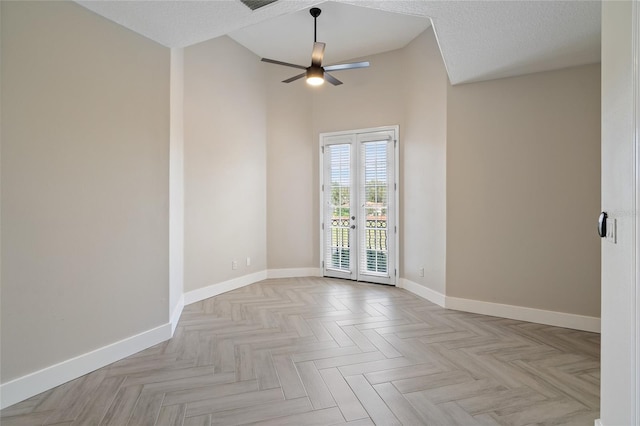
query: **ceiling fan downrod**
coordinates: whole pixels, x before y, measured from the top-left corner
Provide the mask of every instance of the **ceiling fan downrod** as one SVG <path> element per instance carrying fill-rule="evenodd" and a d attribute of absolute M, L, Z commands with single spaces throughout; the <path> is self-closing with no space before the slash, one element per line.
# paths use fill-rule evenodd
<path fill-rule="evenodd" d="M 317 18 L 321 13 L 321 9 L 315 7 L 310 9 L 310 13 L 311 15 L 314 19 L 314 43 L 317 42 Z"/>

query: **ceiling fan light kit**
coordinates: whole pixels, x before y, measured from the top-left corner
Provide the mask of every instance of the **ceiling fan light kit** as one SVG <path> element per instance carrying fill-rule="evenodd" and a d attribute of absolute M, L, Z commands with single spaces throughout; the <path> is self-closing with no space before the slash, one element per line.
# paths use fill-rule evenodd
<path fill-rule="evenodd" d="M 314 20 L 314 42 L 311 65 L 306 67 L 299 65 L 266 58 L 260 59 L 264 62 L 301 69 L 306 71 L 283 81 L 283 83 L 290 83 L 306 76 L 306 83 L 313 86 L 318 86 L 323 84 L 325 80 L 335 86 L 343 84 L 342 82 L 325 71 L 334 71 L 369 67 L 369 62 L 364 62 L 341 64 L 334 65 L 326 67 L 322 66 L 323 57 L 324 55 L 325 43 L 317 42 L 317 17 L 321 14 L 321 9 L 314 7 L 309 11 Z"/>
<path fill-rule="evenodd" d="M 322 85 L 324 82 L 324 70 L 320 67 L 312 67 L 307 68 L 306 75 L 306 80 L 307 84 L 314 86 Z"/>

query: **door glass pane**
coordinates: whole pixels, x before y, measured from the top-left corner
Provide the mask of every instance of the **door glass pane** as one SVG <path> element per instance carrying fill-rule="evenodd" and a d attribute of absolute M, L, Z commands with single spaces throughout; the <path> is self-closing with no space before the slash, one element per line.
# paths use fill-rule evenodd
<path fill-rule="evenodd" d="M 327 146 L 329 157 L 330 187 L 328 204 L 331 216 L 329 222 L 330 229 L 327 235 L 329 240 L 327 245 L 329 249 L 325 261 L 329 268 L 350 271 L 350 250 L 351 244 L 350 240 L 351 192 L 351 167 L 350 148 L 349 144 Z"/>
<path fill-rule="evenodd" d="M 366 142 L 361 144 L 361 192 L 360 197 L 365 217 L 364 230 L 361 234 L 364 249 L 360 256 L 360 273 L 388 276 L 388 246 L 387 242 L 388 232 L 388 225 L 387 216 L 389 205 L 388 195 L 389 188 L 387 152 L 388 141 L 382 141 Z"/>

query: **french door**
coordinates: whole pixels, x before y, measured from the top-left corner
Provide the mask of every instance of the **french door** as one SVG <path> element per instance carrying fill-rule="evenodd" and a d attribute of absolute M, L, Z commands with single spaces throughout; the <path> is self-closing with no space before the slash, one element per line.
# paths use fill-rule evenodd
<path fill-rule="evenodd" d="M 397 272 L 396 266 L 397 228 L 397 181 L 396 174 L 397 126 L 340 133 L 325 133 L 320 135 L 321 151 L 321 193 L 322 267 L 324 276 L 395 285 Z"/>

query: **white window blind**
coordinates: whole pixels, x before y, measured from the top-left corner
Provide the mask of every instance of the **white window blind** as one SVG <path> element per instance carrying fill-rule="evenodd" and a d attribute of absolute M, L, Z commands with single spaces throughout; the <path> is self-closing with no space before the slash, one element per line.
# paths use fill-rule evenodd
<path fill-rule="evenodd" d="M 389 228 L 391 209 L 390 201 L 393 197 L 393 180 L 390 150 L 392 145 L 390 138 L 385 138 L 381 140 L 365 141 L 360 143 L 359 192 L 359 201 L 361 220 L 362 225 L 359 234 L 360 243 L 359 266 L 359 274 L 366 275 L 389 277 L 390 272 L 389 263 L 390 250 L 389 245 L 393 239 Z"/>
<path fill-rule="evenodd" d="M 325 263 L 326 268 L 350 273 L 351 267 L 351 240 L 350 236 L 352 199 L 351 188 L 352 183 L 351 156 L 351 143 L 325 145 L 326 162 L 324 198 L 325 204 L 325 226 L 329 226 L 325 233 L 326 242 Z"/>

